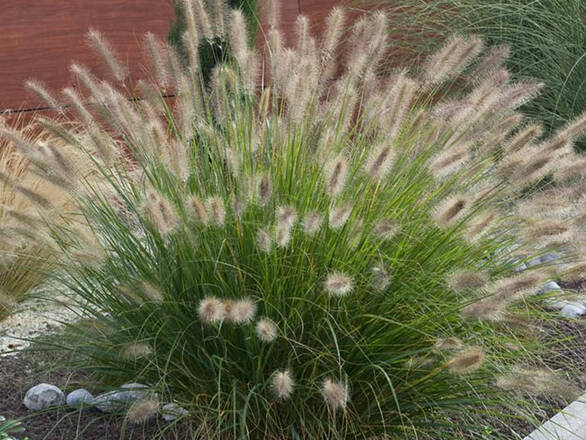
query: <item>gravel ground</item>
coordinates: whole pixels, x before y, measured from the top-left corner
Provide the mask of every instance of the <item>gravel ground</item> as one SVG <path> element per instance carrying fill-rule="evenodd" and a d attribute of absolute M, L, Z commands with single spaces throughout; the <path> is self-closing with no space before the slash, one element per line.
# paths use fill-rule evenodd
<path fill-rule="evenodd" d="M 64 304 L 52 302 L 50 303 L 41 299 L 41 295 L 47 295 L 51 293 L 47 288 L 38 293 L 39 298 L 32 299 L 19 305 L 17 311 L 6 319 L 0 322 L 0 357 L 12 355 L 27 347 L 31 344 L 26 339 L 33 339 L 54 332 L 66 322 L 68 323 L 79 319 L 79 315 L 74 311 L 66 307 L 67 299 L 64 295 L 57 293 L 56 299 Z"/>

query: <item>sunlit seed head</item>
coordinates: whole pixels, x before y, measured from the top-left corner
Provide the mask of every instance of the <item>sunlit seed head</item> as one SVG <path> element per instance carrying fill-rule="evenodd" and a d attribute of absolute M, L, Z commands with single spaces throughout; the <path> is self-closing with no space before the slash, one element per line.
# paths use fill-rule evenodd
<path fill-rule="evenodd" d="M 346 203 L 331 208 L 329 214 L 329 226 L 333 229 L 340 229 L 345 225 L 349 218 L 352 212 L 353 207 L 350 203 Z"/>
<path fill-rule="evenodd" d="M 128 75 L 128 68 L 125 66 L 118 60 L 114 51 L 110 44 L 105 40 L 100 32 L 94 29 L 90 29 L 87 35 L 90 43 L 100 54 L 104 59 L 108 65 L 114 77 L 119 81 L 124 81 Z"/>
<path fill-rule="evenodd" d="M 441 350 L 449 350 L 460 349 L 463 345 L 461 340 L 455 337 L 448 337 L 446 338 L 442 338 L 437 340 L 434 346 L 436 349 Z"/>
<path fill-rule="evenodd" d="M 465 215 L 470 204 L 470 200 L 467 195 L 458 194 L 449 197 L 438 205 L 433 213 L 433 217 L 437 224 L 442 228 L 446 228 L 454 225 Z"/>
<path fill-rule="evenodd" d="M 398 228 L 395 223 L 387 219 L 383 219 L 378 222 L 374 225 L 373 232 L 375 236 L 382 240 L 389 240 L 394 237 L 397 232 L 398 232 Z"/>
<path fill-rule="evenodd" d="M 305 234 L 311 236 L 318 232 L 322 225 L 324 221 L 324 215 L 318 212 L 314 211 L 313 212 L 309 212 L 304 215 L 303 220 L 303 230 Z"/>
<path fill-rule="evenodd" d="M 206 201 L 206 206 L 209 217 L 210 223 L 216 226 L 224 226 L 225 222 L 225 209 L 223 200 L 218 197 L 209 197 Z"/>
<path fill-rule="evenodd" d="M 252 321 L 256 313 L 257 308 L 255 303 L 251 298 L 246 298 L 224 304 L 226 305 L 226 319 L 231 322 L 235 324 L 246 324 Z"/>
<path fill-rule="evenodd" d="M 153 397 L 144 399 L 138 400 L 133 403 L 128 410 L 126 417 L 129 422 L 133 424 L 143 424 L 147 422 L 156 417 L 159 411 L 160 405 L 159 400 Z"/>
<path fill-rule="evenodd" d="M 234 217 L 238 218 L 242 216 L 246 210 L 247 206 L 247 202 L 246 199 L 242 198 L 238 198 L 236 195 L 232 195 L 231 199 L 230 200 L 231 208 L 234 215 Z"/>
<path fill-rule="evenodd" d="M 449 360 L 446 365 L 450 372 L 457 374 L 463 374 L 472 372 L 480 368 L 484 363 L 486 356 L 484 350 L 478 347 L 471 347 L 462 351 Z"/>
<path fill-rule="evenodd" d="M 276 339 L 278 330 L 276 325 L 273 321 L 268 318 L 264 317 L 257 322 L 255 330 L 258 338 L 263 342 L 267 343 L 271 342 Z"/>
<path fill-rule="evenodd" d="M 256 238 L 256 242 L 258 247 L 262 252 L 267 253 L 272 250 L 273 242 L 273 238 L 269 228 L 265 227 L 260 229 L 257 233 Z"/>
<path fill-rule="evenodd" d="M 321 393 L 324 400 L 327 405 L 334 410 L 339 409 L 345 410 L 349 399 L 349 391 L 347 385 L 339 382 L 336 382 L 328 378 L 323 381 L 321 388 Z"/>
<path fill-rule="evenodd" d="M 278 370 L 273 373 L 271 380 L 271 389 L 275 396 L 279 399 L 289 399 L 293 391 L 295 384 L 295 382 L 290 371 L 291 370 Z"/>
<path fill-rule="evenodd" d="M 575 154 L 571 154 L 557 161 L 557 166 L 554 172 L 554 180 L 561 183 L 579 179 L 583 179 L 586 175 L 586 157 Z"/>
<path fill-rule="evenodd" d="M 465 38 L 456 36 L 447 40 L 443 47 L 434 54 L 429 57 L 425 64 L 422 78 L 425 83 L 429 85 L 436 85 L 441 83 L 460 74 L 481 51 L 483 47 L 483 40 L 478 37 Z"/>
<path fill-rule="evenodd" d="M 206 324 L 214 324 L 221 323 L 226 317 L 226 310 L 225 306 L 222 301 L 215 297 L 211 296 L 212 297 L 207 297 L 201 300 L 198 309 L 198 314 L 201 321 Z"/>
<path fill-rule="evenodd" d="M 508 154 L 516 152 L 522 149 L 531 143 L 537 140 L 543 133 L 543 126 L 540 124 L 530 124 L 523 128 L 505 144 L 504 148 L 504 152 Z"/>
<path fill-rule="evenodd" d="M 324 287 L 326 291 L 332 296 L 341 297 L 346 295 L 351 292 L 354 288 L 354 283 L 351 277 L 341 272 L 336 271 L 329 274 L 326 279 L 324 283 Z"/>
<path fill-rule="evenodd" d="M 487 275 L 481 272 L 468 270 L 458 270 L 449 275 L 447 282 L 450 288 L 455 291 L 466 291 L 480 289 L 486 286 L 488 279 Z"/>

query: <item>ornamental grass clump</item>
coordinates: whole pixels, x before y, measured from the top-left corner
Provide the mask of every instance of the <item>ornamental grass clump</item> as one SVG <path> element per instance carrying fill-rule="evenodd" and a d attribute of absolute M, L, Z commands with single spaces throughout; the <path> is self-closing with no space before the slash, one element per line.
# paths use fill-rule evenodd
<path fill-rule="evenodd" d="M 68 189 L 64 188 L 59 174 L 65 172 L 84 176 L 90 168 L 87 159 L 65 145 L 58 139 L 49 140 L 46 133 L 41 133 L 30 125 L 23 125 L 21 120 L 11 126 L 0 119 L 0 320 L 9 315 L 19 303 L 35 288 L 44 282 L 48 273 L 55 268 L 60 251 L 46 227 L 48 223 L 75 222 L 75 203 Z M 64 155 L 70 156 L 67 163 L 72 167 L 65 169 Z M 37 83 L 31 83 L 32 87 L 37 87 Z"/>
<path fill-rule="evenodd" d="M 460 411 L 506 405 L 507 394 L 496 388 L 497 379 L 527 362 L 536 346 L 534 337 L 513 322 L 535 322 L 543 317 L 535 293 L 544 282 L 557 276 L 555 265 L 541 264 L 517 273 L 522 262 L 555 250 L 571 272 L 578 244 L 585 238 L 578 222 L 583 169 L 568 168 L 578 158 L 570 148 L 547 150 L 550 140 L 518 142 L 514 167 L 505 148 L 525 126 L 515 108 L 535 94 L 536 84 L 511 84 L 489 75 L 460 100 L 445 100 L 432 94 L 438 83 L 482 62 L 480 39 L 457 38 L 430 60 L 427 73 L 415 78 L 400 70 L 389 76 L 377 69 L 388 48 L 387 18 L 381 13 L 361 17 L 344 33 L 345 11 L 333 9 L 322 42 L 308 33 L 307 19 L 299 16 L 297 43 L 287 48 L 273 12 L 264 61 L 248 46 L 243 17 L 238 9 L 222 13 L 232 48 L 239 48 L 233 62 L 216 66 L 209 85 L 202 82 L 195 52 L 184 71 L 173 49 L 158 42 L 152 82 L 143 81 L 144 99 L 130 101 L 118 90 L 127 86 L 119 62 L 111 60 L 115 82 L 100 81 L 76 68 L 91 105 L 66 94 L 81 121 L 70 128 L 42 119 L 44 128 L 90 154 L 105 183 L 76 185 L 75 195 L 86 226 L 81 234 L 55 226 L 52 233 L 66 254 L 62 281 L 90 320 L 79 321 L 55 344 L 74 352 L 78 363 L 114 386 L 129 380 L 150 384 L 159 396 L 168 396 L 190 411 L 188 416 L 206 438 L 449 438 L 449 419 Z M 563 218 L 572 234 L 553 235 L 540 222 L 557 220 L 557 212 L 525 209 L 562 190 L 568 206 Z M 188 28 L 185 38 L 194 49 L 205 36 L 201 23 L 214 24 L 198 0 L 185 0 Z M 170 103 L 156 93 L 163 59 L 177 98 Z M 562 170 L 566 179 L 556 184 L 542 178 Z M 585 127 L 572 128 L 572 138 Z"/>

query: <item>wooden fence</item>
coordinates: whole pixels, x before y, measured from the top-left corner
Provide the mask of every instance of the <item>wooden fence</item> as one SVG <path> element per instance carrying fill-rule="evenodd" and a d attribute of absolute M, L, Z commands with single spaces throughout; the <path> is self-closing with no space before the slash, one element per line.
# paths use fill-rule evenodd
<path fill-rule="evenodd" d="M 144 33 L 149 31 L 162 38 L 166 36 L 174 17 L 172 0 L 19 0 L 4 2 L 0 11 L 0 21 L 2 25 L 2 36 L 0 40 L 0 112 L 7 112 L 18 117 L 31 113 L 52 113 L 45 103 L 25 89 L 24 84 L 29 79 L 39 80 L 52 92 L 59 93 L 64 87 L 75 84 L 69 69 L 72 62 L 83 64 L 100 77 L 108 75 L 100 57 L 87 46 L 86 34 L 89 28 L 99 29 L 110 42 L 122 60 L 128 64 L 133 78 L 140 78 L 143 71 L 141 47 Z M 310 17 L 315 31 L 319 31 L 329 10 L 340 2 L 333 0 L 279 0 L 281 4 L 281 18 L 285 34 L 291 37 L 296 17 L 300 12 Z"/>

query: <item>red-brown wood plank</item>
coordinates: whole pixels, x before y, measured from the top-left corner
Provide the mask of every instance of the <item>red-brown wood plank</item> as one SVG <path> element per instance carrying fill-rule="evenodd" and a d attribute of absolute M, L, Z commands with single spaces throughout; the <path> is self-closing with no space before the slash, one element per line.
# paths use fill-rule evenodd
<path fill-rule="evenodd" d="M 98 55 L 89 49 L 85 36 L 90 27 L 100 30 L 115 48 L 121 58 L 129 64 L 133 78 L 140 77 L 143 58 L 141 50 L 142 38 L 145 32 L 150 31 L 164 39 L 174 16 L 171 0 L 19 0 L 3 2 L 0 17 L 2 21 L 2 36 L 0 40 L 0 110 L 33 108 L 45 105 L 24 89 L 24 82 L 29 79 L 40 79 L 50 90 L 58 91 L 72 83 L 69 67 L 72 61 L 84 64 L 100 76 L 105 76 L 106 70 Z"/>

